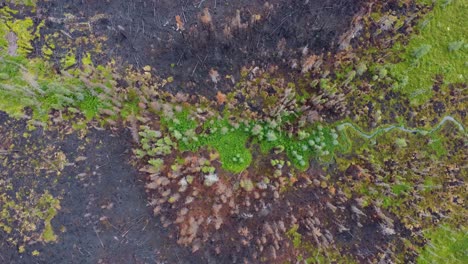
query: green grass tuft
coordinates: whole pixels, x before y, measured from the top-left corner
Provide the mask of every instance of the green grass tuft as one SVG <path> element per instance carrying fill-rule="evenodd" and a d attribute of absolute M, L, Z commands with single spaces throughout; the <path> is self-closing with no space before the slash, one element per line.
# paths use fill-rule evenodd
<path fill-rule="evenodd" d="M 84 99 L 78 103 L 78 106 L 81 110 L 85 116 L 87 120 L 90 120 L 98 116 L 99 112 L 99 109 L 103 108 L 104 106 L 101 101 L 97 97 L 93 96 L 89 93 L 87 93 L 84 97 Z"/>

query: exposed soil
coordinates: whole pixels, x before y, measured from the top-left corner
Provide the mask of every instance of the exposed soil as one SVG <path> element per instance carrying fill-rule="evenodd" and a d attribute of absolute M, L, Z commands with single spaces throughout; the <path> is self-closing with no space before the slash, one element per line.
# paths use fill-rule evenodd
<path fill-rule="evenodd" d="M 338 37 L 346 31 L 353 17 L 359 9 L 362 1 L 346 0 L 337 1 L 333 0 L 320 1 L 316 0 L 263 1 L 193 0 L 176 1 L 158 0 L 139 0 L 131 1 L 119 0 L 107 1 L 85 0 L 53 0 L 39 2 L 38 13 L 41 19 L 46 19 L 48 23 L 43 33 L 59 32 L 60 38 L 70 39 L 93 35 L 97 39 L 106 39 L 102 54 L 95 54 L 94 58 L 98 64 L 114 59 L 120 59 L 123 63 L 134 65 L 138 68 L 148 65 L 152 66 L 154 74 L 165 77 L 173 76 L 174 82 L 166 86 L 171 92 L 181 91 L 193 94 L 213 96 L 218 90 L 225 91 L 233 88 L 232 78 L 225 78 L 227 74 L 238 80 L 241 67 L 245 65 L 255 65 L 267 68 L 274 65 L 289 71 L 294 68 L 299 71 L 301 59 L 308 54 L 336 50 Z M 89 48 L 84 42 L 72 46 L 79 52 L 88 52 Z"/>
<path fill-rule="evenodd" d="M 61 208 L 51 222 L 58 237 L 56 242 L 45 244 L 41 242 L 26 246 L 27 252 L 20 254 L 16 247 L 7 242 L 7 234 L 0 230 L 0 262 L 7 263 L 206 263 L 198 257 L 191 255 L 188 250 L 179 246 L 168 238 L 166 231 L 152 215 L 151 209 L 146 206 L 147 200 L 139 173 L 129 164 L 131 147 L 129 135 L 124 130 L 112 135 L 109 131 L 99 131 L 91 129 L 81 140 L 75 132 L 67 136 L 65 127 L 56 130 L 46 131 L 39 129 L 35 131 L 25 140 L 21 135 L 26 131 L 26 122 L 9 119 L 4 113 L 0 113 L 0 133 L 3 137 L 1 143 L 5 143 L 4 136 L 12 133 L 17 134 L 10 143 L 14 143 L 17 147 L 14 152 L 4 155 L 18 155 L 20 162 L 0 165 L 0 172 L 10 171 L 18 189 L 29 189 L 40 192 L 46 189 L 57 197 L 61 197 Z M 47 148 L 53 148 L 64 153 L 71 164 L 65 167 L 60 176 L 49 173 L 35 175 L 33 171 L 28 172 L 22 167 L 32 167 L 35 156 L 30 152 L 36 148 L 36 154 Z M 38 250 L 41 254 L 35 257 L 31 255 L 32 250 Z M 88 159 L 81 161 L 74 161 L 82 155 Z"/>

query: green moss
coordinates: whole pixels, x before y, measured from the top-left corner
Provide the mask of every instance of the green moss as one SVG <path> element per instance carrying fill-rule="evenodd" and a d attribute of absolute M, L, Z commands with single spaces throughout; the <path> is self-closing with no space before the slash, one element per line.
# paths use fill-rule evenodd
<path fill-rule="evenodd" d="M 91 58 L 91 54 L 88 52 L 84 55 L 86 56 L 83 56 L 82 60 L 82 64 L 87 66 L 91 66 L 93 63 Z"/>
<path fill-rule="evenodd" d="M 51 224 L 49 219 L 49 221 L 45 222 L 45 225 L 44 230 L 42 234 L 42 237 L 45 242 L 51 242 L 56 241 L 57 237 L 55 234 Z"/>
<path fill-rule="evenodd" d="M 444 138 L 440 135 L 434 134 L 432 134 L 430 138 L 432 138 L 431 139 L 428 145 L 430 148 L 438 158 L 445 156 L 447 154 L 447 150 L 444 145 L 444 143 L 446 139 Z"/>
<path fill-rule="evenodd" d="M 425 232 L 425 236 L 429 239 L 428 244 L 425 246 L 417 260 L 417 263 L 421 264 L 432 263 L 430 264 L 446 263 L 457 264 L 468 263 L 468 229 L 464 227 L 456 229 L 446 225 L 441 225 L 440 227 Z"/>
<path fill-rule="evenodd" d="M 396 184 L 391 187 L 394 194 L 399 195 L 404 193 L 411 189 L 411 185 L 410 185 L 406 183 L 398 183 L 400 184 Z"/>
<path fill-rule="evenodd" d="M 466 39 L 466 28 L 468 28 L 468 23 L 466 19 L 466 11 L 468 8 L 468 2 L 463 0 L 454 0 L 452 1 L 437 1 L 433 11 L 425 19 L 420 26 L 420 34 L 415 35 L 405 47 L 396 46 L 396 52 L 403 52 L 402 56 L 403 60 L 402 62 L 392 66 L 391 71 L 394 76 L 399 80 L 399 85 L 395 86 L 397 90 L 408 96 L 412 104 L 419 105 L 429 100 L 432 96 L 432 86 L 437 75 L 443 76 L 445 90 L 446 85 L 450 83 L 463 83 L 467 81 L 468 67 L 467 63 L 468 55 L 468 43 Z"/>
<path fill-rule="evenodd" d="M 246 144 L 250 134 L 238 129 L 233 131 L 230 131 L 225 134 L 219 131 L 210 135 L 204 140 L 207 145 L 215 149 L 219 152 L 222 165 L 223 169 L 236 173 L 238 173 L 246 169 L 250 164 L 252 160 L 252 155 L 249 149 L 247 149 Z"/>
<path fill-rule="evenodd" d="M 403 148 L 408 146 L 406 140 L 403 138 L 397 138 L 396 140 L 395 138 L 395 143 L 399 148 Z"/>
<path fill-rule="evenodd" d="M 53 54 L 55 47 L 55 46 L 50 45 L 48 46 L 44 45 L 41 50 L 45 58 L 50 58 Z"/>
<path fill-rule="evenodd" d="M 196 151 L 201 147 L 209 147 L 214 149 L 219 153 L 223 169 L 236 173 L 243 171 L 249 166 L 252 160 L 252 156 L 251 152 L 246 146 L 249 136 L 245 129 L 239 128 L 233 128 L 226 119 L 212 119 L 201 126 L 203 131 L 199 134 L 195 134 L 195 130 L 198 126 L 196 122 L 190 118 L 190 109 L 183 109 L 182 111 L 174 113 L 172 118 L 163 117 L 162 124 L 166 126 L 171 133 L 178 141 L 179 149 L 183 151 Z"/>
<path fill-rule="evenodd" d="M 35 30 L 33 21 L 31 18 L 17 19 L 13 19 L 13 15 L 17 13 L 17 11 L 13 10 L 6 6 L 0 8 L 0 47 L 4 48 L 8 47 L 8 42 L 5 37 L 6 37 L 7 33 L 12 32 L 16 35 L 18 48 L 17 51 L 18 54 L 24 56 L 30 53 L 33 49 L 31 41 L 39 37 L 39 33 Z M 44 23 L 40 23 L 37 27 L 41 27 Z M 4 51 L 1 52 L 4 53 Z"/>
<path fill-rule="evenodd" d="M 33 49 L 31 42 L 35 37 L 32 32 L 33 32 L 33 28 L 34 22 L 29 18 L 25 18 L 24 20 L 20 20 L 8 21 L 7 24 L 10 29 L 17 35 L 18 41 L 17 39 L 18 49 L 18 54 L 22 55 L 26 55 L 30 53 Z"/>

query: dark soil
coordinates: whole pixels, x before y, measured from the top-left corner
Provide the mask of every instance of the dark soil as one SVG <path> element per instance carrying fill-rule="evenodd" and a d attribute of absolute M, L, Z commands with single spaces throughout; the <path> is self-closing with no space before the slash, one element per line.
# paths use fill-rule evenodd
<path fill-rule="evenodd" d="M 18 135 L 13 141 L 18 147 L 15 153 L 22 157 L 33 147 L 55 147 L 64 153 L 69 161 L 73 161 L 80 156 L 86 156 L 87 160 L 75 162 L 75 165 L 65 167 L 61 176 L 56 178 L 52 175 L 22 175 L 22 169 L 12 165 L 0 165 L 0 171 L 15 170 L 16 187 L 36 189 L 40 192 L 47 188 L 54 196 L 61 196 L 61 208 L 51 223 L 59 239 L 55 243 L 26 245 L 27 252 L 20 254 L 17 248 L 7 242 L 4 233 L 0 230 L 0 263 L 148 263 L 206 263 L 168 238 L 166 231 L 152 215 L 151 209 L 146 206 L 147 200 L 139 173 L 129 164 L 131 147 L 129 134 L 124 131 L 112 134 L 108 131 L 98 131 L 91 129 L 83 139 L 79 139 L 76 133 L 65 135 L 64 130 L 50 131 L 46 133 L 41 129 L 32 132 L 28 140 L 24 140 L 20 135 L 26 131 L 26 123 L 22 121 L 13 121 L 0 112 L 0 135 L 3 136 L 12 131 Z M 25 164 L 30 165 L 34 155 L 27 155 L 24 160 Z M 40 256 L 34 256 L 30 254 L 34 250 L 39 250 Z M 59 231 L 63 225 L 65 232 Z"/>
<path fill-rule="evenodd" d="M 327 247 L 325 242 L 314 240 L 313 228 L 321 229 L 322 234 L 327 234 L 335 246 L 342 252 L 354 257 L 360 261 L 370 263 L 376 260 L 379 253 L 394 244 L 398 244 L 394 235 L 387 235 L 382 232 L 381 224 L 382 220 L 376 217 L 373 209 L 363 209 L 364 215 L 358 215 L 351 210 L 351 206 L 357 206 L 350 201 L 334 204 L 340 209 L 333 211 L 326 206 L 327 202 L 333 204 L 333 200 L 327 197 L 327 193 L 320 188 L 309 188 L 299 189 L 288 193 L 278 201 L 274 202 L 272 198 L 264 205 L 264 209 L 259 213 L 254 210 L 242 210 L 241 215 L 253 215 L 253 217 L 245 219 L 239 218 L 229 224 L 212 236 L 227 240 L 228 238 L 232 240 L 239 236 L 237 232 L 239 227 L 246 226 L 251 230 L 254 238 L 267 237 L 269 241 L 265 244 L 265 248 L 275 243 L 280 243 L 280 250 L 276 251 L 279 258 L 273 263 L 281 263 L 291 261 L 294 257 L 288 254 L 292 246 L 288 240 L 275 241 L 274 237 L 270 238 L 263 228 L 267 223 L 272 226 L 279 221 L 283 221 L 289 224 L 293 217 L 297 220 L 298 232 L 302 237 L 302 241 L 318 248 Z M 223 255 L 229 256 L 232 263 L 242 255 L 251 256 L 257 253 L 258 247 L 252 246 L 243 248 L 234 243 L 224 242 L 223 246 L 231 249 Z M 404 230 L 397 220 L 397 232 Z M 268 259 L 272 258 L 268 253 L 258 254 Z M 346 230 L 340 230 L 339 226 L 346 227 Z M 316 226 L 309 225 L 315 221 Z"/>
<path fill-rule="evenodd" d="M 137 171 L 128 163 L 131 158 L 131 138 L 128 131 L 120 130 L 116 131 L 89 129 L 85 136 L 80 136 L 79 132 L 70 133 L 70 126 L 66 124 L 57 125 L 46 130 L 40 128 L 29 132 L 26 127 L 26 121 L 19 121 L 8 118 L 5 114 L 0 112 L 0 149 L 7 149 L 8 144 L 15 144 L 14 151 L 1 154 L 16 161 L 0 164 L 0 172 L 13 180 L 16 192 L 27 188 L 40 192 L 47 190 L 56 197 L 60 197 L 61 208 L 51 223 L 59 239 L 54 243 L 37 243 L 26 246 L 27 252 L 20 254 L 17 247 L 7 241 L 8 235 L 0 231 L 0 255 L 1 263 L 237 263 L 243 259 L 250 259 L 251 254 L 256 254 L 256 246 L 245 247 L 240 246 L 239 227 L 248 227 L 254 237 L 264 237 L 262 229 L 267 222 L 271 225 L 283 221 L 288 224 L 294 215 L 299 225 L 299 232 L 306 241 L 313 241 L 309 224 L 312 219 L 320 219 L 319 229 L 330 234 L 344 251 L 355 256 L 363 261 L 374 259 L 380 249 L 385 249 L 394 240 L 394 236 L 386 236 L 380 232 L 379 220 L 374 219 L 372 210 L 364 210 L 366 216 L 358 217 L 350 211 L 351 201 L 336 205 L 342 208 L 335 213 L 326 208 L 325 203 L 329 201 L 325 192 L 319 188 L 308 188 L 289 193 L 279 201 L 273 201 L 272 197 L 268 197 L 260 214 L 251 207 L 242 209 L 237 217 L 232 218 L 222 229 L 212 234 L 213 247 L 208 247 L 193 255 L 187 248 L 177 245 L 171 231 L 165 229 L 153 215 L 151 208 L 147 207 L 147 198 L 144 188 L 144 176 Z M 61 152 L 65 154 L 69 164 L 62 170 L 60 175 L 44 171 L 36 175 L 33 169 L 39 166 L 35 163 L 40 155 L 49 155 L 43 149 L 51 149 L 50 154 Z M 283 248 L 277 252 L 285 261 L 295 258 L 289 253 L 292 249 L 287 240 L 278 241 Z M 221 254 L 216 254 L 212 248 L 222 242 Z M 345 232 L 338 230 L 337 222 L 351 229 Z M 32 250 L 38 250 L 41 254 L 35 257 L 31 255 Z M 267 247 L 276 241 L 268 236 Z M 24 131 L 30 135 L 25 138 Z M 253 215 L 253 218 L 243 216 Z M 359 222 L 363 225 L 357 227 Z"/>
<path fill-rule="evenodd" d="M 98 64 L 114 59 L 120 58 L 122 62 L 134 65 L 138 68 L 148 65 L 152 66 L 154 74 L 165 77 L 173 76 L 175 81 L 165 87 L 174 92 L 181 91 L 199 95 L 212 96 L 219 90 L 224 92 L 233 88 L 232 80 L 224 76 L 231 75 L 238 81 L 240 69 L 247 64 L 266 67 L 276 65 L 289 71 L 297 65 L 296 70 L 300 70 L 301 60 L 306 56 L 303 52 L 306 46 L 309 50 L 308 55 L 329 51 L 336 51 L 338 37 L 347 30 L 353 16 L 359 10 L 362 1 L 358 0 L 303 0 L 273 1 L 186 0 L 180 1 L 156 0 L 136 0 L 132 1 L 120 0 L 107 1 L 89 0 L 52 0 L 39 2 L 38 13 L 41 19 L 49 20 L 43 33 L 57 32 L 64 38 L 74 38 L 91 35 L 107 38 L 102 54 L 96 54 L 94 58 Z M 72 46 L 80 52 L 89 52 L 89 47 L 82 43 Z M 73 14 L 75 18 L 58 24 L 56 18 L 64 18 L 66 14 Z M 212 82 L 210 75 L 211 69 L 219 73 L 219 80 Z M 178 27 L 176 21 L 176 15 L 183 25 Z M 68 32 L 69 36 L 65 36 L 64 32 Z M 85 23 L 90 26 L 83 27 Z"/>

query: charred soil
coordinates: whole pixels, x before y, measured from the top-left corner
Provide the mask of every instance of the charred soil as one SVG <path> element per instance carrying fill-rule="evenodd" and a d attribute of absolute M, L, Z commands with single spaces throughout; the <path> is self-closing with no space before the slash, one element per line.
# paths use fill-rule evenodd
<path fill-rule="evenodd" d="M 337 51 L 338 37 L 347 30 L 353 17 L 361 7 L 361 1 L 344 0 L 340 1 L 304 1 L 300 0 L 280 1 L 218 1 L 214 0 L 202 1 L 167 1 L 163 0 L 113 1 L 107 2 L 90 0 L 84 1 L 53 1 L 39 1 L 39 16 L 49 22 L 43 32 L 48 33 L 61 32 L 58 37 L 67 43 L 81 36 L 90 36 L 102 42 L 102 54 L 94 56 L 96 63 L 101 64 L 115 59 L 140 69 L 145 66 L 152 66 L 153 74 L 174 80 L 165 87 L 170 91 L 209 96 L 214 96 L 218 90 L 225 92 L 234 89 L 233 80 L 238 80 L 242 66 L 278 67 L 284 71 L 298 68 L 304 53 L 314 54 Z M 75 46 L 79 57 L 89 50 L 89 43 L 81 43 Z"/>

